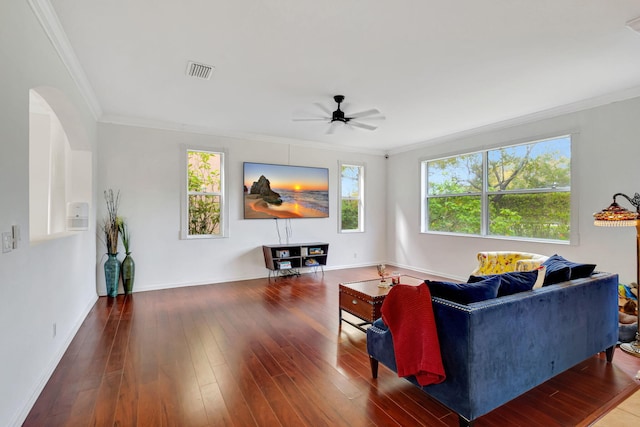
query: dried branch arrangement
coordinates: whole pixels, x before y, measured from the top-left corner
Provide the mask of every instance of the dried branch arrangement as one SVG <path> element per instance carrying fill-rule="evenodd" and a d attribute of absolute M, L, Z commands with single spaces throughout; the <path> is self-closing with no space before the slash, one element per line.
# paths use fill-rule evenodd
<path fill-rule="evenodd" d="M 107 208 L 107 218 L 105 218 L 103 225 L 103 230 L 105 235 L 107 250 L 108 254 L 114 254 L 118 252 L 119 219 L 117 214 L 118 212 L 120 191 L 119 190 L 115 196 L 113 190 L 109 189 L 104 191 L 104 195 Z"/>

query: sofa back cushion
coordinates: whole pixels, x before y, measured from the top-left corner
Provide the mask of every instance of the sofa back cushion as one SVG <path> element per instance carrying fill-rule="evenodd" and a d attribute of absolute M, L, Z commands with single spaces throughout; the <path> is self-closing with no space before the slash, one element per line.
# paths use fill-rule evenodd
<path fill-rule="evenodd" d="M 500 278 L 500 285 L 498 291 L 497 297 L 513 294 L 526 291 L 533 289 L 539 277 L 543 280 L 545 276 L 544 269 L 521 272 L 509 272 L 501 274 L 493 275 L 476 276 L 472 275 L 468 278 L 468 283 L 476 283 L 496 276 Z"/>
<path fill-rule="evenodd" d="M 462 304 L 469 304 L 474 302 L 478 302 L 497 297 L 501 281 L 500 276 L 496 275 L 474 283 L 459 283 L 440 281 L 424 280 L 429 288 L 431 295 L 437 297 Z"/>
<path fill-rule="evenodd" d="M 596 266 L 595 264 L 586 264 L 573 262 L 566 259 L 559 255 L 555 254 L 542 263 L 546 266 L 547 270 L 544 284 L 547 285 L 558 283 L 569 280 L 573 280 L 581 278 L 585 278 L 590 276 L 594 270 Z"/>

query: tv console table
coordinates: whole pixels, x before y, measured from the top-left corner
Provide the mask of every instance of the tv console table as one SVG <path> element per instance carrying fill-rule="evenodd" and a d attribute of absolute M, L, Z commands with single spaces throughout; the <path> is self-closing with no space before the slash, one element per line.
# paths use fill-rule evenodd
<path fill-rule="evenodd" d="M 269 280 L 273 272 L 274 277 L 283 276 L 300 275 L 300 268 L 306 267 L 315 269 L 317 271 L 319 267 L 324 275 L 324 267 L 327 262 L 327 256 L 329 244 L 320 242 L 314 242 L 310 243 L 294 244 L 262 245 L 265 263 L 265 267 L 269 270 Z"/>

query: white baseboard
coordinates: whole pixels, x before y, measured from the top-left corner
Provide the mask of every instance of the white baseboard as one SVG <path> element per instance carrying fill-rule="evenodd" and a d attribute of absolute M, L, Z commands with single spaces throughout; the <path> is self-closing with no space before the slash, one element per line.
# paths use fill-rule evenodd
<path fill-rule="evenodd" d="M 31 396 L 25 404 L 15 415 L 8 425 L 10 426 L 19 427 L 23 424 L 38 398 L 70 345 L 73 339 L 76 335 L 82 324 L 97 301 L 97 297 L 92 298 L 77 320 L 74 326 L 66 337 L 63 344 L 45 368 L 38 383 Z"/>

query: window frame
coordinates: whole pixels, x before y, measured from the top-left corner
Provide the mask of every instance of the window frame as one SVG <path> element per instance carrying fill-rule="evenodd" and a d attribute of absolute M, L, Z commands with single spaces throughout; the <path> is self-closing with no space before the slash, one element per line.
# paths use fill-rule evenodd
<path fill-rule="evenodd" d="M 361 233 L 365 232 L 365 174 L 366 164 L 361 162 L 356 162 L 338 161 L 338 168 L 338 232 L 341 233 Z M 358 179 L 359 193 L 359 197 L 343 197 L 342 194 L 343 185 L 342 180 L 343 179 L 342 172 L 344 166 L 351 167 L 355 167 L 359 169 Z M 358 200 L 358 225 L 357 229 L 342 229 L 342 202 L 345 200 Z"/>
<path fill-rule="evenodd" d="M 466 151 L 434 157 L 420 159 L 420 177 L 421 181 L 420 188 L 420 233 L 425 234 L 432 234 L 505 240 L 535 242 L 575 246 L 579 244 L 579 216 L 577 199 L 574 195 L 577 190 L 576 179 L 577 174 L 576 167 L 577 163 L 575 149 L 579 135 L 575 132 L 566 132 L 538 138 L 528 138 L 520 141 L 493 145 L 484 147 L 480 150 Z M 541 189 L 524 189 L 510 190 L 503 192 L 488 190 L 488 153 L 494 151 L 506 148 L 535 144 L 562 138 L 569 138 L 570 144 L 570 157 L 569 161 L 571 185 L 568 190 L 548 191 Z M 496 235 L 489 234 L 490 212 L 489 213 L 490 197 L 496 194 L 518 194 L 555 193 L 568 192 L 570 196 L 570 204 L 569 208 L 570 228 L 568 240 L 564 240 Z M 469 155 L 482 154 L 482 190 L 478 192 L 428 196 L 428 162 Z M 450 196 L 479 196 L 481 200 L 481 221 L 480 234 L 460 233 L 448 231 L 434 231 L 428 229 L 428 198 L 452 197 Z"/>
<path fill-rule="evenodd" d="M 228 214 L 227 190 L 226 167 L 228 160 L 227 149 L 218 147 L 197 146 L 181 144 L 181 169 L 182 173 L 181 196 L 181 214 L 180 239 L 185 240 L 216 239 L 227 238 L 229 234 L 228 223 L 229 212 Z M 212 192 L 194 193 L 189 191 L 188 186 L 188 168 L 189 152 L 205 152 L 219 155 L 220 159 L 220 179 L 219 192 Z M 189 216 L 189 196 L 192 194 L 206 194 L 219 196 L 220 200 L 220 213 L 219 234 L 190 235 L 188 226 Z"/>

